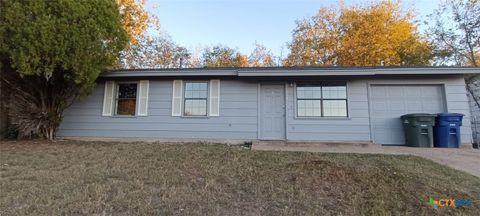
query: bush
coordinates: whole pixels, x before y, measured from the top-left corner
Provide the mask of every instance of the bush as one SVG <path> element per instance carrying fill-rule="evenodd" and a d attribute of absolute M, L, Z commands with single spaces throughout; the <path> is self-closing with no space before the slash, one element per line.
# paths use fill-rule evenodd
<path fill-rule="evenodd" d="M 0 135 L 6 139 L 17 139 L 19 134 L 19 133 L 18 129 L 14 126 L 10 125 L 2 131 L 0 131 Z"/>

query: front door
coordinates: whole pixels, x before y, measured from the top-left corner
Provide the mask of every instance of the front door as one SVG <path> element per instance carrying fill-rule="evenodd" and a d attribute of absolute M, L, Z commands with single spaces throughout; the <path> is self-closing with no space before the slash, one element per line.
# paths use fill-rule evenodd
<path fill-rule="evenodd" d="M 277 139 L 281 140 L 285 139 L 285 94 L 284 85 L 278 84 L 265 84 L 261 85 L 260 108 L 260 126 L 259 124 L 260 132 L 260 139 L 276 140 Z"/>

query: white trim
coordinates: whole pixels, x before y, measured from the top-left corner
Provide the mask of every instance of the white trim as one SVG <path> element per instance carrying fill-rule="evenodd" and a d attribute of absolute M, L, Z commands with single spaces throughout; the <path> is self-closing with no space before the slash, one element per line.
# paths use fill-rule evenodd
<path fill-rule="evenodd" d="M 106 81 L 105 84 L 104 93 L 104 97 L 102 109 L 102 116 L 112 116 L 113 114 L 114 98 L 115 86 L 115 82 L 113 81 Z M 110 100 L 110 104 L 108 109 L 108 107 L 108 100 Z M 109 86 L 111 91 L 109 92 L 108 93 L 109 88 Z"/>
<path fill-rule="evenodd" d="M 288 107 L 289 105 L 288 101 L 289 87 L 289 83 L 287 82 L 285 82 L 284 86 L 284 90 L 285 98 L 284 104 L 285 128 L 285 140 L 289 140 L 289 120 L 290 118 L 288 114 L 290 110 Z"/>
<path fill-rule="evenodd" d="M 260 140 L 262 136 L 261 131 L 261 97 L 261 82 L 257 83 L 257 139 Z"/>
<path fill-rule="evenodd" d="M 183 98 L 183 81 L 181 80 L 173 80 L 172 83 L 173 88 L 172 91 L 172 116 L 182 116 Z M 180 107 L 175 107 L 175 100 L 179 100 L 179 103 Z M 180 84 L 180 88 L 179 92 L 176 92 L 176 86 Z"/>
<path fill-rule="evenodd" d="M 137 113 L 138 116 L 147 116 L 148 114 L 148 109 L 149 91 L 149 80 L 140 80 L 139 83 L 138 92 L 138 96 Z M 142 109 L 142 103 L 145 102 L 145 109 L 143 113 Z M 146 93 L 142 92 L 142 87 L 143 85 L 146 89 Z"/>
<path fill-rule="evenodd" d="M 258 101 L 258 108 L 257 106 L 258 112 L 257 123 L 258 131 L 257 129 L 258 139 L 261 140 L 286 140 L 287 138 L 287 101 L 286 94 L 287 94 L 284 82 L 259 82 L 258 85 L 258 95 L 257 93 Z M 283 138 L 263 137 L 263 134 L 261 133 L 262 129 L 261 119 L 262 117 L 262 104 L 261 100 L 262 88 L 263 85 L 276 85 L 281 86 L 283 87 L 283 91 L 284 97 L 283 96 L 284 102 L 283 117 L 285 122 L 283 132 L 284 130 Z"/>
<path fill-rule="evenodd" d="M 295 82 L 293 84 L 293 98 L 294 112 L 293 119 L 298 120 L 351 120 L 351 113 L 349 89 L 349 81 L 347 80 L 337 80 L 331 82 L 340 82 L 345 83 L 346 97 L 345 99 L 346 103 L 346 116 L 298 116 L 298 108 L 297 91 L 298 83 L 313 83 L 317 82 L 320 83 L 325 82 L 329 82 L 332 80 L 329 80 L 325 81 L 317 81 L 307 82 L 309 81 Z M 323 112 L 323 96 L 322 94 L 321 103 L 321 115 Z M 323 83 L 318 86 L 324 87 Z M 341 100 L 343 99 L 339 99 L 337 100 Z"/>
<path fill-rule="evenodd" d="M 209 102 L 209 116 L 219 116 L 220 112 L 220 80 L 218 79 L 211 79 L 209 85 L 210 83 L 210 88 L 209 97 L 211 98 L 208 98 Z M 216 96 L 213 95 L 214 89 L 212 88 L 216 88 L 216 91 L 218 95 Z M 212 110 L 213 107 L 216 107 L 217 113 L 213 113 Z M 213 104 L 214 100 L 212 99 L 216 99 L 216 104 Z M 214 83 L 217 82 L 217 83 L 214 87 Z"/>
<path fill-rule="evenodd" d="M 138 115 L 138 104 L 140 99 L 139 90 L 140 85 L 138 81 L 118 81 L 120 82 L 115 82 L 113 88 L 113 105 L 112 103 L 113 112 L 111 116 L 112 117 L 137 117 Z M 118 109 L 118 105 L 119 85 L 121 85 L 122 84 L 136 84 L 136 88 L 135 107 L 135 111 L 134 115 L 118 115 L 117 113 Z"/>

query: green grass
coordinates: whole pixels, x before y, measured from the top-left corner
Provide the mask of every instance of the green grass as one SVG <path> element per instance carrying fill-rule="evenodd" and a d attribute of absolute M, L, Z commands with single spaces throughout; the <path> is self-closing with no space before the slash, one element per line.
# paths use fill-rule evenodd
<path fill-rule="evenodd" d="M 169 215 L 173 214 L 196 215 L 386 215 L 431 215 L 435 214 L 476 215 L 480 210 L 480 178 L 455 170 L 421 158 L 412 156 L 304 153 L 294 152 L 265 152 L 253 151 L 236 146 L 196 144 L 122 143 L 65 141 L 53 143 L 28 142 L 5 142 L 0 145 L 0 215 Z M 445 207 L 435 210 L 427 206 L 428 197 L 439 198 L 456 198 L 461 197 L 474 200 L 473 206 L 466 208 Z"/>

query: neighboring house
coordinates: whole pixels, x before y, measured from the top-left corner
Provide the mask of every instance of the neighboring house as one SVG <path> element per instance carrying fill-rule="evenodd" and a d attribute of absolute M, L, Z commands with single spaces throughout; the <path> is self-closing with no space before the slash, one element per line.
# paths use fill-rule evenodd
<path fill-rule="evenodd" d="M 401 145 L 405 144 L 400 116 L 409 113 L 428 113 L 453 112 L 465 114 L 461 134 L 463 144 L 472 143 L 472 132 L 470 122 L 469 104 L 465 87 L 464 74 L 480 73 L 478 68 L 429 67 L 419 68 L 386 67 L 318 68 L 279 68 L 223 68 L 123 70 L 104 73 L 98 80 L 92 95 L 83 100 L 73 104 L 64 114 L 64 119 L 58 132 L 58 136 L 89 137 L 118 137 L 220 140 L 275 140 L 308 141 L 369 142 L 388 145 Z"/>

